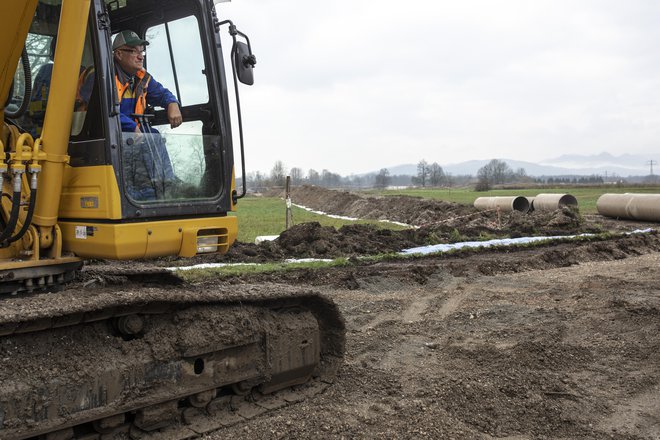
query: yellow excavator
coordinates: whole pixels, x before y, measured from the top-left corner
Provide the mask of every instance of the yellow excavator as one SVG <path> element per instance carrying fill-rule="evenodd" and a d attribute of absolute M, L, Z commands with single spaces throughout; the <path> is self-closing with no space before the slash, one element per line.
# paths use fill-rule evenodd
<path fill-rule="evenodd" d="M 0 439 L 95 440 L 118 438 L 191 438 L 298 399 L 295 391 L 327 382 L 343 359 L 344 323 L 333 302 L 315 293 L 257 287 L 224 291 L 180 285 L 77 289 L 68 284 L 85 259 L 133 260 L 169 256 L 191 257 L 203 253 L 226 253 L 238 235 L 236 217 L 228 215 L 245 194 L 245 179 L 239 194 L 235 182 L 231 108 L 237 111 L 242 171 L 246 176 L 237 82 L 252 85 L 255 61 L 248 38 L 231 21 L 218 18 L 215 0 L 9 0 L 0 3 L 0 133 L 2 188 L 0 199 Z M 112 47 L 113 36 L 128 29 L 150 42 L 144 64 L 149 73 L 177 96 L 185 123 L 171 129 L 165 109 L 153 108 L 134 118 L 147 129 L 140 135 L 122 132 Z M 226 72 L 220 30 L 227 28 L 231 37 L 231 72 Z M 233 79 L 235 103 L 230 101 L 229 79 Z"/>

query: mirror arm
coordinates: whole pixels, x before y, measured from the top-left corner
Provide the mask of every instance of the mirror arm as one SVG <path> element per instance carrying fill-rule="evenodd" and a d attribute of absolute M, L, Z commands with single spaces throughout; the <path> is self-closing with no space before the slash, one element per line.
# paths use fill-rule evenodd
<path fill-rule="evenodd" d="M 245 35 L 238 31 L 235 25 L 229 20 L 225 20 L 220 22 L 215 23 L 216 31 L 219 31 L 220 27 L 225 24 L 229 24 L 229 32 L 233 40 L 233 44 L 231 56 L 233 80 L 234 86 L 237 110 L 237 117 L 239 132 L 241 159 L 242 181 L 242 192 L 234 197 L 235 201 L 246 196 L 247 192 L 246 174 L 245 157 L 244 140 L 242 118 L 239 94 L 238 80 L 237 75 L 237 68 L 235 60 L 235 55 L 237 39 L 236 36 L 239 35 L 243 36 L 248 42 L 248 48 L 250 48 L 249 41 Z"/>

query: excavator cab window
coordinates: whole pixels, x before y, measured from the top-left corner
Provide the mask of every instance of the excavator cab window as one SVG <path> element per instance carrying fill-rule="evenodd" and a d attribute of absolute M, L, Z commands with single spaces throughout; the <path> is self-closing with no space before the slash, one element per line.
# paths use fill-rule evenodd
<path fill-rule="evenodd" d="M 143 2 L 127 0 L 111 1 L 106 0 L 113 26 L 113 37 L 123 30 L 132 30 L 150 43 L 146 47 L 145 68 L 152 78 L 172 93 L 178 101 L 183 115 L 183 124 L 175 128 L 170 127 L 166 109 L 157 106 L 147 112 L 147 118 L 136 118 L 143 133 L 123 132 L 121 153 L 125 192 L 136 205 L 165 204 L 182 201 L 211 200 L 218 197 L 223 188 L 222 171 L 224 167 L 221 151 L 223 141 L 216 122 L 217 104 L 212 105 L 206 58 L 202 44 L 203 38 L 195 1 L 186 0 L 163 2 L 156 13 Z M 191 38 L 192 33 L 198 33 L 200 38 Z M 142 12 L 139 20 L 133 18 Z"/>
<path fill-rule="evenodd" d="M 31 77 L 31 90 L 27 87 L 23 68 L 19 66 L 15 75 L 15 82 L 13 103 L 20 102 L 29 92 L 27 112 L 19 118 L 13 121 L 20 129 L 31 134 L 36 139 L 41 133 L 48 104 L 55 58 L 55 52 L 61 7 L 61 0 L 39 1 L 30 30 L 26 39 L 25 47 L 28 58 Z M 96 83 L 95 54 L 91 29 L 88 28 L 81 63 L 72 122 L 70 152 L 72 166 L 94 165 L 106 162 L 103 143 L 104 129 L 99 117 L 98 87 Z M 89 140 L 98 140 L 90 145 Z M 88 118 L 88 112 L 92 115 Z"/>
<path fill-rule="evenodd" d="M 27 110 L 11 121 L 22 130 L 31 134 L 34 138 L 41 134 L 50 87 L 53 64 L 57 30 L 59 22 L 61 7 L 61 0 L 47 1 L 39 1 L 34 18 L 25 42 L 25 51 L 28 60 L 21 59 L 14 75 L 13 92 L 8 106 L 8 110 L 17 110 L 23 101 L 27 101 Z"/>
<path fill-rule="evenodd" d="M 101 108 L 100 89 L 100 83 L 97 79 L 97 70 L 96 61 L 98 57 L 94 41 L 92 24 L 87 29 L 76 90 L 76 96 L 73 111 L 71 134 L 68 151 L 70 156 L 70 165 L 75 166 L 89 166 L 100 165 L 109 163 L 106 150 L 105 139 L 105 129 L 103 112 Z"/>

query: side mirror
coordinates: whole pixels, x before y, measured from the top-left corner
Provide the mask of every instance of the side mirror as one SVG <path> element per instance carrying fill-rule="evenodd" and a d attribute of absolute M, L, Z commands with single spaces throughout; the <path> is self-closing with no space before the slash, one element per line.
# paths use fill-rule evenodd
<path fill-rule="evenodd" d="M 234 63 L 239 81 L 244 84 L 249 85 L 254 85 L 254 80 L 253 69 L 256 64 L 256 57 L 252 54 L 248 45 L 243 42 L 235 42 L 234 49 Z"/>

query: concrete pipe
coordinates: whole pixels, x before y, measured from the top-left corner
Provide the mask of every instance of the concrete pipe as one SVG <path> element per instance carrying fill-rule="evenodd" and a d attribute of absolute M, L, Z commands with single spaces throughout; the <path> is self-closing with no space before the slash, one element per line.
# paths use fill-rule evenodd
<path fill-rule="evenodd" d="M 474 207 L 480 210 L 490 210 L 499 208 L 501 211 L 508 212 L 517 211 L 525 213 L 529 211 L 529 203 L 525 197 L 517 196 L 500 196 L 498 197 L 480 197 L 475 200 Z"/>
<path fill-rule="evenodd" d="M 660 194 L 639 194 L 627 193 L 625 194 L 603 194 L 597 201 L 597 210 L 600 215 L 617 218 L 622 218 L 657 222 L 660 221 Z"/>
<path fill-rule="evenodd" d="M 533 205 L 534 210 L 541 211 L 553 211 L 566 206 L 573 207 L 577 207 L 578 205 L 577 199 L 573 196 L 569 194 L 558 194 L 550 193 L 548 194 L 539 194 L 534 198 Z"/>

